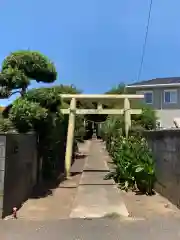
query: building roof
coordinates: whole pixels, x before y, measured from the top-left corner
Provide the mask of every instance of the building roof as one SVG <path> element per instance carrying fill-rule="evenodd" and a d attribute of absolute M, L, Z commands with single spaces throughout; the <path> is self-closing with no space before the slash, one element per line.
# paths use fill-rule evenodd
<path fill-rule="evenodd" d="M 143 86 L 155 86 L 159 85 L 157 86 L 166 85 L 180 85 L 180 77 L 170 77 L 166 78 L 157 78 L 150 80 L 138 82 L 132 83 L 134 84 L 130 84 L 126 87 L 131 87 L 131 86 L 133 87 L 138 86 L 136 87 L 140 86 L 138 87 Z"/>

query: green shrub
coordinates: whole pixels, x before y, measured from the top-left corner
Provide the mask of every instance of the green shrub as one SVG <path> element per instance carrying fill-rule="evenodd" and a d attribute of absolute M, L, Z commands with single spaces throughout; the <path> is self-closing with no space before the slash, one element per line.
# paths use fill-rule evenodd
<path fill-rule="evenodd" d="M 64 107 L 64 106 L 69 107 L 69 100 L 62 101 L 60 95 L 62 93 L 69 93 L 74 94 L 82 92 L 73 85 L 68 86 L 64 85 L 54 86 L 56 87 L 35 89 L 27 91 L 27 89 L 30 84 L 31 80 L 36 80 L 38 82 L 53 83 L 57 78 L 57 72 L 54 63 L 49 60 L 46 56 L 41 53 L 36 51 L 23 50 L 13 52 L 5 58 L 2 64 L 0 75 L 0 98 L 7 98 L 16 93 L 19 93 L 21 97 L 16 100 L 3 111 L 2 118 L 0 121 L 0 131 L 8 131 L 11 127 L 15 127 L 16 131 L 21 133 L 25 133 L 31 130 L 35 130 L 37 135 L 38 143 L 38 150 L 39 158 L 43 158 L 43 170 L 44 176 L 52 176 L 56 170 L 63 167 L 66 141 L 67 135 L 68 117 L 61 114 L 60 109 Z M 75 137 L 80 139 L 83 132 L 82 119 L 77 118 L 76 132 Z M 74 149 L 77 149 L 77 144 L 74 144 Z"/>
<path fill-rule="evenodd" d="M 157 119 L 155 110 L 145 105 L 145 107 L 143 104 L 142 109 L 142 113 L 138 115 L 132 115 L 133 125 L 138 125 L 142 127 L 147 130 L 151 130 L 155 128 L 156 126 L 156 121 Z"/>
<path fill-rule="evenodd" d="M 111 116 L 109 117 L 108 117 L 104 124 L 102 126 L 101 131 L 101 135 L 104 141 L 106 141 L 106 146 L 108 151 L 111 153 L 111 147 L 112 147 L 111 143 L 115 141 L 116 138 L 120 135 L 122 135 L 123 127 L 123 125 L 122 116 Z"/>
<path fill-rule="evenodd" d="M 143 131 L 146 129 L 152 129 L 155 127 L 156 121 L 155 111 L 149 108 L 144 107 L 142 113 L 143 114 L 132 116 L 132 126 L 129 132 L 129 137 L 125 139 L 124 130 L 124 120 L 123 116 L 116 116 L 108 117 L 103 126 L 101 130 L 101 135 L 104 141 L 106 141 L 106 147 L 109 153 L 112 158 L 114 165 L 114 170 L 106 177 L 113 177 L 115 181 L 119 184 L 120 188 L 126 190 L 131 189 L 138 188 L 141 192 L 146 193 L 151 195 L 153 192 L 153 188 L 155 180 L 155 174 L 154 161 L 151 152 L 148 147 L 147 143 L 143 137 Z"/>
<path fill-rule="evenodd" d="M 31 130 L 33 130 L 37 129 L 37 126 L 41 126 L 43 121 L 45 121 L 47 118 L 48 114 L 46 109 L 41 107 L 38 103 L 32 102 L 29 101 L 25 99 L 19 98 L 14 102 L 10 111 L 9 118 L 12 122 L 18 131 L 18 132 L 25 133 Z"/>
<path fill-rule="evenodd" d="M 59 93 L 55 87 L 51 87 L 53 88 L 41 88 L 29 90 L 26 94 L 25 97 L 28 101 L 39 103 L 41 106 L 42 107 L 48 109 L 48 111 L 52 112 L 56 112 L 58 111 L 58 107 L 60 107 L 61 103 L 61 98 Z"/>
<path fill-rule="evenodd" d="M 0 132 L 7 132 L 15 130 L 13 123 L 8 119 L 0 118 Z"/>
<path fill-rule="evenodd" d="M 28 78 L 32 79 L 36 79 L 37 82 L 43 81 L 44 82 L 50 83 L 55 81 L 57 77 L 57 73 L 54 65 L 46 56 L 41 53 L 37 51 L 22 50 L 20 51 L 16 51 L 12 53 L 8 56 L 6 58 L 3 62 L 2 65 L 2 73 L 9 73 L 10 68 L 11 69 L 16 69 L 21 72 L 25 74 Z M 19 78 L 15 80 L 18 82 L 21 79 Z M 14 75 L 18 76 L 18 73 Z M 19 84 L 18 87 L 19 89 Z"/>
<path fill-rule="evenodd" d="M 30 84 L 30 80 L 36 80 L 37 82 L 41 82 L 51 83 L 55 81 L 57 77 L 57 73 L 54 64 L 44 55 L 36 51 L 23 50 L 17 51 L 12 53 L 3 60 L 0 76 L 0 87 L 1 85 L 0 94 L 0 98 L 7 98 L 16 93 L 20 93 L 21 97 L 25 95 L 27 88 Z"/>
<path fill-rule="evenodd" d="M 132 136 L 127 138 L 120 136 L 114 144 L 114 149 L 112 157 L 114 165 L 114 170 L 110 173 L 109 177 L 113 177 L 118 184 L 119 184 L 120 188 L 125 190 L 132 189 L 136 187 L 143 193 L 146 193 L 150 195 L 153 193 L 153 189 L 155 180 L 155 175 L 154 162 L 146 141 L 144 138 L 139 138 Z"/>
<path fill-rule="evenodd" d="M 37 132 L 39 137 L 38 146 L 39 157 L 42 158 L 43 162 L 42 168 L 43 178 L 47 180 L 47 179 L 51 179 L 59 177 L 59 173 L 65 172 L 64 171 L 65 147 L 67 130 L 67 121 L 61 113 L 58 113 L 54 114 L 49 114 L 47 120 L 43 125 L 44 127 L 40 129 L 39 127 Z"/>

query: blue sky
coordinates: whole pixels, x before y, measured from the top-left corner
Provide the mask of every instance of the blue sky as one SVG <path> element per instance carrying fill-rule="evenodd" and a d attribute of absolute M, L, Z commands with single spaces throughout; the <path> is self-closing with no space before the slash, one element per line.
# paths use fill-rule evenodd
<path fill-rule="evenodd" d="M 0 60 L 1 62 L 11 51 L 25 49 L 38 50 L 45 54 L 54 61 L 58 71 L 58 79 L 56 84 L 74 84 L 86 93 L 102 93 L 121 82 L 129 83 L 137 80 L 137 76 L 141 57 L 147 19 L 149 3 L 150 0 L 81 0 L 53 0 L 49 1 L 39 0 L 33 0 L 29 1 L 21 0 L 7 0 L 1 1 L 0 16 L 1 27 Z M 154 0 L 147 47 L 141 78 L 143 80 L 159 77 L 180 76 L 180 35 L 179 18 L 180 0 Z M 1 100 L 0 104 L 7 104 L 7 100 Z M 39 86 L 33 81 L 31 87 Z"/>

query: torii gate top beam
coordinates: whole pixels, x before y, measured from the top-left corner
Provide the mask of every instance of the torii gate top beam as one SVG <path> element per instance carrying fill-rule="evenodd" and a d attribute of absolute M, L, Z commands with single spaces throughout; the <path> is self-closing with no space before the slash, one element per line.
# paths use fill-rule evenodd
<path fill-rule="evenodd" d="M 144 97 L 144 95 L 128 94 L 60 94 L 61 98 L 72 99 L 72 98 L 79 99 L 107 99 L 111 100 L 112 98 L 112 100 L 117 99 L 126 99 L 124 98 L 133 99 L 143 99 Z"/>

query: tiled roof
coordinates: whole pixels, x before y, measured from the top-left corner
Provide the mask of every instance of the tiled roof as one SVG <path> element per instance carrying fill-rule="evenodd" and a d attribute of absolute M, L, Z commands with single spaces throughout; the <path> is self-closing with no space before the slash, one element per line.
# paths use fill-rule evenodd
<path fill-rule="evenodd" d="M 130 84 L 127 86 L 140 85 L 154 85 L 169 84 L 180 84 L 180 77 L 170 77 L 168 78 L 158 78 L 150 80 L 138 82 L 132 83 L 134 84 Z"/>

